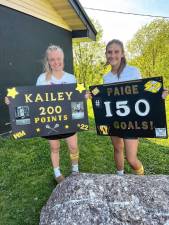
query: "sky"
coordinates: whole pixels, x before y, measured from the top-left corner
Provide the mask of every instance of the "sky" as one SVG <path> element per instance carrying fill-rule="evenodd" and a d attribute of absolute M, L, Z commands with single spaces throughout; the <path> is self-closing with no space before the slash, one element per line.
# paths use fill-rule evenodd
<path fill-rule="evenodd" d="M 103 39 L 106 43 L 110 40 L 115 38 L 116 39 L 120 39 L 125 44 L 130 40 L 131 40 L 134 35 L 137 31 L 139 29 L 144 25 L 154 20 L 155 18 L 146 17 L 130 15 L 126 15 L 113 13 L 93 11 L 94 10 L 85 9 L 88 16 L 93 19 L 98 21 L 102 27 L 103 31 Z M 111 10 L 116 11 L 120 11 L 136 13 L 145 14 L 157 15 L 164 16 L 169 16 L 169 0 L 79 0 L 83 7 L 95 8 Z"/>

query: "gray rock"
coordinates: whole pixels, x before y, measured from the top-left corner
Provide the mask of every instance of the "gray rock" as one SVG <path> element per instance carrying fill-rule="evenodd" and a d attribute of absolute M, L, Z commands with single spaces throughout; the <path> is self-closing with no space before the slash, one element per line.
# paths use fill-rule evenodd
<path fill-rule="evenodd" d="M 56 186 L 47 203 L 42 209 L 40 219 L 40 225 L 118 225 L 169 225 L 169 176 L 160 175 L 148 176 L 143 176 L 127 175 L 123 176 L 111 175 L 87 174 L 81 174 L 76 176 L 71 176 L 67 178 L 60 184 Z"/>

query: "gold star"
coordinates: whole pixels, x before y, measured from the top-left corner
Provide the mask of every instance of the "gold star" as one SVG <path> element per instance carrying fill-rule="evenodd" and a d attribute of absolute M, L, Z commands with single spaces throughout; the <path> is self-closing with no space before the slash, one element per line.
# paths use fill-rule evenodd
<path fill-rule="evenodd" d="M 85 89 L 83 84 L 77 84 L 76 90 L 80 92 L 81 94 L 84 89 L 85 91 Z"/>
<path fill-rule="evenodd" d="M 7 96 L 9 97 L 13 97 L 11 98 L 15 99 L 16 95 L 20 94 L 17 92 L 15 86 L 14 88 L 8 89 L 7 88 L 8 93 Z"/>
<path fill-rule="evenodd" d="M 65 128 L 68 129 L 69 127 L 69 125 L 65 125 Z"/>
<path fill-rule="evenodd" d="M 36 128 L 36 131 L 39 132 L 40 132 L 40 128 Z"/>

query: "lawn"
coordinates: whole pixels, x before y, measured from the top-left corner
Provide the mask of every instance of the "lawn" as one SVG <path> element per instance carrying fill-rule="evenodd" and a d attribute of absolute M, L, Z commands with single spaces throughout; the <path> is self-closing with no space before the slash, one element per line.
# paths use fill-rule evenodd
<path fill-rule="evenodd" d="M 53 178 L 53 173 L 50 160 L 50 153 L 47 141 L 40 138 L 20 140 L 15 141 L 10 139 L 0 139 L 0 218 L 0 225 L 37 225 L 39 222 L 39 217 L 42 206 L 45 204 L 55 186 L 55 182 Z M 98 137 L 95 132 L 92 112 L 90 102 L 89 105 L 90 110 L 89 110 L 91 130 L 86 132 L 81 132 L 78 134 L 79 138 L 80 156 L 80 172 L 109 174 L 114 173 L 115 170 L 113 158 L 113 149 L 110 141 L 108 137 Z M 154 174 L 164 174 L 169 175 L 169 139 L 140 139 L 139 152 L 139 156 L 145 167 L 145 172 L 147 175 Z M 70 172 L 70 162 L 66 144 L 63 140 L 61 143 L 61 168 L 65 176 L 69 176 Z M 125 166 L 125 170 L 127 173 L 131 173 L 131 169 L 126 162 Z M 169 110 L 167 110 L 168 115 Z"/>

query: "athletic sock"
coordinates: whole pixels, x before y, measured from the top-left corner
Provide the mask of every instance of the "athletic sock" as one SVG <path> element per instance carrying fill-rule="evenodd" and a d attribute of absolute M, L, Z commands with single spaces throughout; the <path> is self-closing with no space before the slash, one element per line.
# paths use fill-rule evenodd
<path fill-rule="evenodd" d="M 77 172 L 78 174 L 79 171 L 78 164 L 72 164 L 72 172 Z"/>
<path fill-rule="evenodd" d="M 59 167 L 55 167 L 57 168 L 54 168 L 54 173 L 55 177 L 57 177 L 61 176 L 61 172 Z"/>
<path fill-rule="evenodd" d="M 117 170 L 116 173 L 116 175 L 123 176 L 124 174 L 124 170 Z"/>
<path fill-rule="evenodd" d="M 133 170 L 134 174 L 139 175 L 144 175 L 144 168 L 142 164 L 141 167 L 137 170 Z"/>

